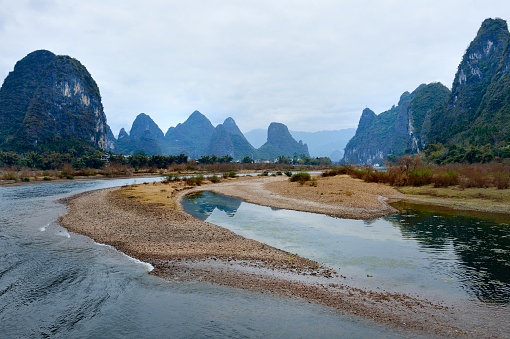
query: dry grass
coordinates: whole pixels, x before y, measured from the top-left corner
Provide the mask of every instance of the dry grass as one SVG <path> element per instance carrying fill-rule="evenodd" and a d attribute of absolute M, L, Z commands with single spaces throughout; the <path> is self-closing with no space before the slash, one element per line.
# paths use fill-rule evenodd
<path fill-rule="evenodd" d="M 314 181 L 301 185 L 295 182 L 283 181 L 274 182 L 266 185 L 269 190 L 276 192 L 283 196 L 303 199 L 328 204 L 342 205 L 347 207 L 364 208 L 378 208 L 380 204 L 377 196 L 382 196 L 391 199 L 400 199 L 401 195 L 396 189 L 385 185 L 374 183 L 366 183 L 359 179 L 355 179 L 347 175 L 342 175 L 333 177 L 315 177 Z"/>
<path fill-rule="evenodd" d="M 398 190 L 405 194 L 405 200 L 421 203 L 443 206 L 461 210 L 467 210 L 500 213 L 510 213 L 510 190 L 502 190 L 494 187 L 484 188 L 473 188 L 463 189 L 458 186 L 443 188 L 435 188 L 430 185 L 419 187 L 402 187 Z"/>

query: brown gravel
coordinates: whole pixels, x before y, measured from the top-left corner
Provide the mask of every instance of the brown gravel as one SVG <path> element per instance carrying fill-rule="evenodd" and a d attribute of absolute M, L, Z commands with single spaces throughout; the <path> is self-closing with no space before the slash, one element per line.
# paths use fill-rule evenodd
<path fill-rule="evenodd" d="M 155 268 L 152 273 L 170 280 L 186 280 L 201 281 L 301 298 L 337 309 L 343 313 L 353 314 L 398 328 L 440 337 L 475 336 L 479 334 L 464 331 L 454 325 L 453 314 L 448 307 L 404 294 L 365 290 L 346 285 L 346 279 L 335 272 L 312 261 L 237 235 L 228 230 L 199 220 L 183 212 L 176 203 L 184 194 L 205 189 L 239 197 L 251 202 L 277 207 L 359 218 L 373 217 L 394 212 L 386 202 L 398 196 L 398 192 L 391 189 L 365 185 L 353 179 L 343 177 L 336 181 L 319 181 L 316 187 L 310 187 L 315 193 L 305 193 L 305 189 L 298 184 L 290 183 L 283 177 L 238 179 L 191 189 L 184 189 L 183 184 L 164 184 L 142 185 L 88 192 L 65 200 L 69 207 L 69 213 L 60 219 L 61 224 L 71 231 L 86 235 L 98 242 L 112 245 L 121 251 L 140 260 L 151 263 Z M 319 196 L 323 201 L 312 200 L 308 195 Z M 152 194 L 159 195 L 160 200 L 146 197 Z M 296 191 L 302 193 L 299 199 L 295 198 Z M 338 195 L 330 194 L 337 189 Z"/>
<path fill-rule="evenodd" d="M 372 219 L 399 212 L 387 203 L 392 201 L 402 199 L 403 194 L 388 186 L 372 183 L 366 183 L 361 180 L 352 178 L 346 175 L 332 177 L 318 178 L 303 185 L 296 182 L 289 182 L 287 177 L 282 176 L 272 177 L 249 177 L 210 185 L 197 187 L 185 192 L 181 192 L 180 197 L 194 191 L 208 190 L 227 195 L 237 197 L 251 203 L 278 208 L 325 214 L 337 217 L 356 219 Z"/>

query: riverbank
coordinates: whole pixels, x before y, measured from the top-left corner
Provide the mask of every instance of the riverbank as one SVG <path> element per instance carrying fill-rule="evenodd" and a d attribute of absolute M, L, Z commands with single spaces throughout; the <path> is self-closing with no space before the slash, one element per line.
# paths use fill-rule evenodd
<path fill-rule="evenodd" d="M 61 224 L 71 231 L 87 235 L 98 242 L 108 244 L 133 257 L 152 264 L 155 268 L 153 274 L 172 280 L 189 281 L 202 281 L 234 287 L 301 298 L 337 309 L 343 313 L 354 314 L 375 322 L 389 324 L 397 328 L 441 336 L 457 336 L 465 332 L 455 324 L 451 310 L 446 306 L 404 294 L 365 290 L 349 286 L 348 279 L 315 262 L 239 236 L 223 228 L 196 219 L 184 213 L 180 208 L 179 199 L 193 191 L 207 189 L 240 197 L 253 202 L 278 203 L 280 208 L 324 208 L 319 212 L 334 215 L 339 211 L 371 213 L 376 211 L 377 215 L 393 211 L 387 203 L 393 199 L 398 199 L 401 194 L 387 187 L 379 191 L 380 185 L 367 185 L 351 178 L 338 178 L 345 192 L 341 195 L 326 194 L 326 187 L 339 189 L 332 180 L 324 186 L 318 181 L 317 188 L 322 189 L 323 202 L 292 198 L 292 189 L 300 190 L 304 196 L 307 188 L 294 183 L 289 183 L 285 177 L 248 177 L 228 180 L 221 183 L 192 188 L 186 187 L 184 182 L 175 182 L 131 185 L 122 188 L 85 193 L 67 200 L 70 208 L 69 213 L 61 218 Z M 331 206 L 339 203 L 340 197 L 347 206 L 340 210 L 332 210 Z M 365 196 L 359 185 L 365 186 Z"/>

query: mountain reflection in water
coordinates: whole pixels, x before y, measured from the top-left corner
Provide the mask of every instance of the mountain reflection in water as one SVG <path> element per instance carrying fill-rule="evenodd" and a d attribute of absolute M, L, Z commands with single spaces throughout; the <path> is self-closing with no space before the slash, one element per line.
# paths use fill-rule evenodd
<path fill-rule="evenodd" d="M 365 221 L 333 218 L 322 215 L 284 210 L 278 210 L 246 203 L 238 199 L 208 192 L 203 192 L 183 201 L 184 210 L 196 217 L 225 227 L 237 233 L 301 255 L 349 273 L 365 280 L 373 287 L 423 293 L 430 295 L 438 294 L 439 298 L 450 297 L 478 302 L 504 305 L 510 302 L 510 225 L 505 219 L 493 220 L 477 216 L 465 216 L 453 213 L 424 211 L 415 208 L 406 210 L 402 213 L 378 219 Z M 226 219 L 214 210 L 225 211 Z M 374 277 L 369 281 L 366 276 Z"/>

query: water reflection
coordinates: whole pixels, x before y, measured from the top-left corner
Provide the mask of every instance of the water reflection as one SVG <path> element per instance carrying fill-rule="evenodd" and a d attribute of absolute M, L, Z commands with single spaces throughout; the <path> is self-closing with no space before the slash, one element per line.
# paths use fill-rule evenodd
<path fill-rule="evenodd" d="M 241 200 L 234 198 L 209 192 L 197 192 L 187 196 L 186 199 L 196 203 L 187 204 L 186 211 L 190 214 L 204 221 L 210 216 L 215 209 L 222 211 L 229 217 L 233 217 L 237 211 L 242 202 Z"/>
<path fill-rule="evenodd" d="M 359 278 L 370 276 L 370 283 L 385 288 L 427 293 L 486 302 L 505 304 L 510 303 L 510 226 L 503 220 L 494 220 L 473 216 L 458 215 L 407 208 L 402 213 L 379 219 L 363 221 L 331 218 L 323 215 L 283 210 L 276 210 L 243 202 L 238 199 L 208 192 L 203 193 L 183 202 L 185 210 L 197 217 L 228 228 L 237 233 L 310 258 L 351 273 Z"/>
<path fill-rule="evenodd" d="M 386 218 L 399 228 L 403 237 L 417 240 L 419 245 L 424 249 L 431 251 L 444 251 L 451 248 L 457 257 L 459 268 L 462 268 L 462 274 L 457 274 L 457 278 L 481 301 L 493 301 L 506 303 L 510 302 L 510 227 L 504 223 L 500 223 L 480 217 L 471 217 L 450 213 L 437 213 L 426 212 L 415 209 L 406 208 L 402 214 L 394 215 Z"/>

